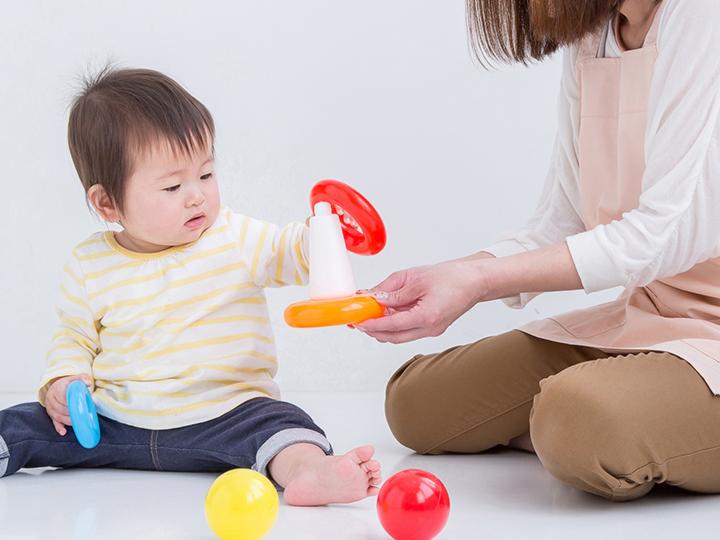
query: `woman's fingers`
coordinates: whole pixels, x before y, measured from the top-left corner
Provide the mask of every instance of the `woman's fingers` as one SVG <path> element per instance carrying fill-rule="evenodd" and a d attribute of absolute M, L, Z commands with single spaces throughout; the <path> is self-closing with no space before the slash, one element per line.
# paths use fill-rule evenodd
<path fill-rule="evenodd" d="M 374 287 L 369 291 L 373 292 L 382 291 L 387 292 L 396 290 L 401 288 L 405 285 L 407 277 L 407 271 L 402 271 L 393 273 L 380 283 Z"/>
<path fill-rule="evenodd" d="M 418 328 L 400 332 L 368 332 L 366 333 L 381 343 L 387 343 L 398 344 L 405 343 L 427 337 L 433 337 L 439 334 L 429 329 Z"/>
<path fill-rule="evenodd" d="M 421 282 L 416 280 L 407 283 L 400 289 L 389 291 L 384 291 L 380 290 L 371 292 L 376 300 L 382 305 L 388 308 L 392 308 L 398 310 L 406 310 L 410 307 L 414 306 L 425 293 L 425 285 Z"/>
<path fill-rule="evenodd" d="M 418 309 L 412 309 L 408 311 L 398 311 L 389 315 L 375 319 L 366 320 L 361 324 L 355 325 L 358 329 L 373 336 L 379 332 L 402 332 L 417 328 L 422 326 L 422 312 Z"/>

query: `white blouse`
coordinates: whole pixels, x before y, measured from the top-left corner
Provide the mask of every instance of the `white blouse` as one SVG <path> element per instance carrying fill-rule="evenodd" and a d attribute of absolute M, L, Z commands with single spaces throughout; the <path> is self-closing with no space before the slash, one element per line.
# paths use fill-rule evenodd
<path fill-rule="evenodd" d="M 646 168 L 642 182 L 642 191 L 638 208 L 624 214 L 622 219 L 586 231 L 580 213 L 578 149 L 579 117 L 578 83 L 576 77 L 577 45 L 565 51 L 559 103 L 559 125 L 549 172 L 535 213 L 523 228 L 485 249 L 497 257 L 506 256 L 552 244 L 565 240 L 586 292 L 592 292 L 619 286 L 630 287 L 643 286 L 657 279 L 679 274 L 708 259 L 720 256 L 720 141 L 718 134 L 720 113 L 720 0 L 665 0 L 658 36 L 658 54 L 651 87 L 645 145 Z M 620 50 L 610 30 L 604 47 L 606 56 L 620 56 Z M 523 294 L 503 300 L 512 307 L 523 307 L 535 294 Z"/>

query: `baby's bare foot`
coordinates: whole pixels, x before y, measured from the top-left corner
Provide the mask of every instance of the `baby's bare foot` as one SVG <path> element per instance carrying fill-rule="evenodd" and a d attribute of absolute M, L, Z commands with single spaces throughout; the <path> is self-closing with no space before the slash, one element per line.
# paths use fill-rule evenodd
<path fill-rule="evenodd" d="M 373 446 L 362 446 L 340 456 L 317 456 L 298 465 L 291 475 L 285 488 L 284 499 L 289 505 L 304 506 L 316 506 L 337 503 L 350 503 L 378 493 L 381 480 L 380 464 L 372 458 L 374 451 Z"/>

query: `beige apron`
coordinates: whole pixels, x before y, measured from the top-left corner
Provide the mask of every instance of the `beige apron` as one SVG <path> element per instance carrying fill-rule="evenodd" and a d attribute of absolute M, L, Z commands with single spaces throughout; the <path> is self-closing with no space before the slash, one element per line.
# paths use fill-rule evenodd
<path fill-rule="evenodd" d="M 644 144 L 650 88 L 657 54 L 657 37 L 661 12 L 665 4 L 660 4 L 642 48 L 623 52 L 621 58 L 603 58 L 598 53 L 605 44 L 605 32 L 586 38 L 580 45 L 577 64 L 580 99 L 579 159 L 582 218 L 587 230 L 622 218 L 622 214 L 638 207 L 644 168 Z M 720 394 L 720 258 L 698 264 L 683 274 L 658 280 L 646 286 L 625 290 L 616 301 L 527 324 L 521 330 L 534 336 L 557 342 L 595 347 L 609 352 L 647 350 L 671 352 L 689 362 L 703 378 L 716 396 Z"/>

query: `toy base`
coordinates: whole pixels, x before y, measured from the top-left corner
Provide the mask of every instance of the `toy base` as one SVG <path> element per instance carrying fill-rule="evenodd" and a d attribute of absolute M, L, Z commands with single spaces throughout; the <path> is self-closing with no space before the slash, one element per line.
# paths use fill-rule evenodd
<path fill-rule="evenodd" d="M 325 327 L 338 325 L 357 324 L 366 320 L 383 316 L 385 309 L 370 295 L 357 295 L 345 298 L 325 300 L 312 300 L 296 303 L 287 307 L 284 313 L 284 317 L 287 324 L 292 327 L 301 328 Z"/>

